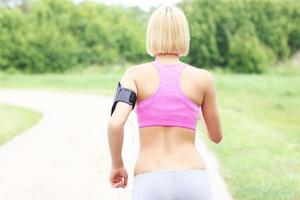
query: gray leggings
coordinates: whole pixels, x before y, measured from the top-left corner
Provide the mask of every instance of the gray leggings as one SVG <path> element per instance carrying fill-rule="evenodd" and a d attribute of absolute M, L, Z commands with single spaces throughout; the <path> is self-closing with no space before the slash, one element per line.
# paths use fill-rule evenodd
<path fill-rule="evenodd" d="M 171 169 L 167 170 L 163 170 L 146 172 L 135 176 L 134 177 L 132 192 L 132 200 L 212 200 L 212 192 L 208 174 L 207 170 L 197 169 Z"/>

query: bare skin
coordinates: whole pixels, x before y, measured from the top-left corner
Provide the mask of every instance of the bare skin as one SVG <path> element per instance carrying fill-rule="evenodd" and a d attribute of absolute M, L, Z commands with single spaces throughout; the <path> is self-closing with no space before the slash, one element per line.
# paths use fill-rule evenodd
<path fill-rule="evenodd" d="M 191 129 L 180 127 L 152 126 L 140 128 L 140 149 L 134 172 L 134 176 L 147 172 L 166 169 L 207 169 L 195 145 L 195 132 Z M 211 141 L 218 143 L 221 141 L 222 137 L 221 127 L 219 117 L 216 100 L 216 92 L 214 80 L 211 74 L 206 70 L 197 68 L 192 66 L 187 66 L 182 72 L 180 78 L 180 86 L 184 94 L 199 106 L 202 106 L 202 113 L 199 111 L 200 119 L 204 126 Z M 111 153 L 112 157 L 112 164 L 111 182 L 120 187 L 125 187 L 127 183 L 127 173 L 123 166 L 121 155 L 121 151 L 123 139 L 123 132 L 124 125 L 132 109 L 127 103 L 119 102 L 117 105 L 114 113 L 110 120 L 108 128 Z M 137 104 L 154 93 L 157 89 L 159 84 L 159 77 L 152 63 L 144 63 L 133 67 L 125 73 L 120 82 L 124 86 L 137 92 Z M 179 62 L 179 56 L 170 54 L 162 55 L 158 54 L 156 57 L 158 61 L 164 64 L 173 64 Z M 114 181 L 112 181 L 118 174 L 126 178 L 122 181 L 118 178 Z M 115 132 L 115 138 L 113 135 Z"/>
<path fill-rule="evenodd" d="M 137 162 L 134 171 L 134 175 L 140 174 L 145 172 L 158 170 L 165 169 L 182 169 L 187 168 L 202 169 L 206 169 L 206 168 L 194 144 L 195 138 L 195 133 L 191 130 L 187 130 L 186 128 L 170 127 L 145 127 L 140 129 L 140 150 Z"/>

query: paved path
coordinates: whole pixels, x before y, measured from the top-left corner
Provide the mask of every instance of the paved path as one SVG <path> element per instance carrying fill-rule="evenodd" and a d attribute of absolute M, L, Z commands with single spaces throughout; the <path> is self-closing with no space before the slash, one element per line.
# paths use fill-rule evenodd
<path fill-rule="evenodd" d="M 110 114 L 110 109 L 113 97 L 48 91 L 7 89 L 0 89 L 0 103 L 4 103 L 31 108 L 43 112 L 43 117 L 40 122 L 25 132 L 19 135 L 0 147 L 0 200 L 130 200 L 133 178 L 133 168 L 138 155 L 139 139 L 135 113 L 131 112 L 128 122 L 125 126 L 125 135 L 123 149 L 124 162 L 129 174 L 128 187 L 116 189 L 111 187 L 108 181 L 110 162 L 106 127 Z M 214 197 L 218 200 L 227 200 L 231 199 L 222 179 L 218 173 L 218 166 L 212 154 L 207 151 L 201 140 L 197 137 L 197 146 L 208 168 L 214 191 Z"/>

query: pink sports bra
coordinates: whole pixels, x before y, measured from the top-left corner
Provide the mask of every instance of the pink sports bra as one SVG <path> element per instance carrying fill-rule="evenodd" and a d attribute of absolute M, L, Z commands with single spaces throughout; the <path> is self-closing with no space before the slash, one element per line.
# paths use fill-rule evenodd
<path fill-rule="evenodd" d="M 189 128 L 195 131 L 199 117 L 199 106 L 184 94 L 180 87 L 179 77 L 182 71 L 187 65 L 180 61 L 175 64 L 163 64 L 156 59 L 151 62 L 155 67 L 159 75 L 159 79 L 160 81 L 159 86 L 155 93 L 137 103 L 134 109 L 136 111 L 139 128 L 151 126 L 173 126 Z"/>

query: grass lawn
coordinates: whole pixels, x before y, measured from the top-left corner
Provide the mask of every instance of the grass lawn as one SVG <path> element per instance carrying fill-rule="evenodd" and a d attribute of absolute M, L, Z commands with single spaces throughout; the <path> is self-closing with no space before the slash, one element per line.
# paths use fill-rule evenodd
<path fill-rule="evenodd" d="M 36 89 L 59 90 L 74 92 L 89 93 L 108 95 L 112 95 L 115 90 L 117 86 L 117 81 L 122 74 L 125 70 L 125 68 L 113 67 L 110 68 L 90 67 L 82 71 L 76 71 L 63 74 L 55 74 L 51 73 L 31 75 L 32 74 L 16 74 L 12 75 L 3 73 L 2 74 L 0 70 L 0 88 L 23 88 Z"/>
<path fill-rule="evenodd" d="M 216 145 L 208 141 L 206 135 L 204 138 L 207 143 L 209 148 L 215 152 L 220 162 L 222 173 L 234 198 L 242 200 L 256 200 L 260 199 L 269 200 L 293 200 L 300 199 L 300 108 L 300 76 L 262 75 L 225 75 L 217 74 L 216 76 L 219 102 L 224 134 L 224 139 L 220 144 Z"/>
<path fill-rule="evenodd" d="M 213 72 L 217 85 L 218 99 L 224 136 L 223 141 L 217 145 L 207 140 L 207 136 L 199 132 L 210 149 L 215 152 L 220 162 L 221 171 L 235 200 L 293 200 L 300 199 L 300 100 L 300 69 L 289 69 L 279 68 L 262 75 L 248 75 Z M 125 70 L 88 68 L 80 73 L 76 72 L 60 75 L 51 74 L 41 75 L 12 75 L 0 74 L 0 87 L 32 88 L 57 89 L 71 91 L 114 95 L 116 84 Z"/>
<path fill-rule="evenodd" d="M 21 133 L 29 128 L 39 121 L 41 118 L 42 114 L 38 112 L 30 110 L 30 109 L 13 106 L 12 105 L 0 104 L 0 145 L 4 144 L 6 142 L 18 134 Z"/>

